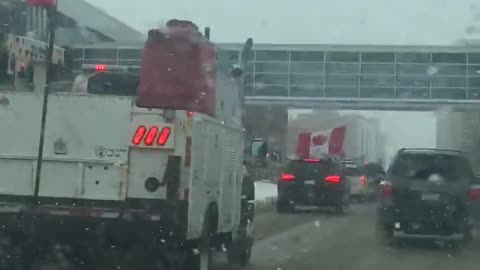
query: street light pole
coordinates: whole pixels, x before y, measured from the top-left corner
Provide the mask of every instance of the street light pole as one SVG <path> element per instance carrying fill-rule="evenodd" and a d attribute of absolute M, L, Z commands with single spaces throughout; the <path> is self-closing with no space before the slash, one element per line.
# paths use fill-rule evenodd
<path fill-rule="evenodd" d="M 44 144 L 45 136 L 45 130 L 48 100 L 49 94 L 49 86 L 52 79 L 53 73 L 53 63 L 52 65 L 54 47 L 55 37 L 55 32 L 57 24 L 57 5 L 58 1 L 55 1 L 55 6 L 46 7 L 47 11 L 48 27 L 49 36 L 48 34 L 48 46 L 46 58 L 46 80 L 44 88 L 43 98 L 43 102 L 41 118 L 41 130 L 39 142 L 36 171 L 35 178 L 34 197 L 35 203 L 39 203 L 37 199 L 39 194 L 39 190 L 43 157 Z"/>

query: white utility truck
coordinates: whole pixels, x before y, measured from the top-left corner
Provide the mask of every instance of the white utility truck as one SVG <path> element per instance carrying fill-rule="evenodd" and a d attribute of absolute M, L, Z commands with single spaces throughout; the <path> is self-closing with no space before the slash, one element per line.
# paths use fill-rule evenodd
<path fill-rule="evenodd" d="M 248 263 L 252 244 L 241 223 L 244 134 L 241 121 L 242 107 L 240 88 L 241 72 L 216 68 L 215 48 L 192 22 L 173 20 L 162 30 L 151 30 L 144 49 L 137 96 L 120 96 L 87 92 L 73 93 L 50 93 L 48 100 L 45 127 L 44 146 L 40 177 L 36 178 L 43 99 L 43 95 L 35 92 L 0 92 L 0 205 L 1 243 L 11 255 L 1 259 L 0 264 L 13 267 L 21 263 L 21 269 L 29 269 L 40 261 L 55 260 L 51 254 L 60 252 L 69 263 L 87 266 L 111 261 L 117 265 L 141 258 L 146 265 L 160 265 L 169 269 L 209 269 L 212 250 L 229 250 L 229 259 L 239 263 Z M 96 72 L 109 72 L 107 66 L 100 66 Z"/>

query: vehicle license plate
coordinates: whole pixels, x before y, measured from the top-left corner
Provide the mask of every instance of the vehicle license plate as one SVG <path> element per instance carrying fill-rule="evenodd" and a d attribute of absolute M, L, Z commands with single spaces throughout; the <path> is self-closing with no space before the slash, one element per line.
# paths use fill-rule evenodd
<path fill-rule="evenodd" d="M 438 201 L 440 196 L 438 195 L 440 194 L 434 193 L 424 193 L 421 195 L 421 199 L 427 201 Z"/>

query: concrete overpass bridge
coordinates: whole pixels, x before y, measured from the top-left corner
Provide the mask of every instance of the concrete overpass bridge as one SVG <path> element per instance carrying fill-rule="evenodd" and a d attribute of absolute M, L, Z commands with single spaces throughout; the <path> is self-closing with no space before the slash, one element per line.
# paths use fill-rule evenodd
<path fill-rule="evenodd" d="M 250 137 L 272 137 L 280 144 L 284 143 L 288 117 L 287 108 L 307 108 L 341 110 L 384 110 L 429 111 L 441 110 L 454 111 L 480 111 L 480 47 L 462 46 L 404 46 L 298 45 L 256 44 L 253 53 L 249 55 L 246 70 L 245 84 L 247 129 Z M 139 65 L 143 42 L 126 44 L 110 43 L 112 44 L 76 46 L 73 51 L 75 68 L 84 64 L 102 63 L 106 64 Z M 218 61 L 221 66 L 229 66 L 237 61 L 240 44 L 218 44 Z"/>

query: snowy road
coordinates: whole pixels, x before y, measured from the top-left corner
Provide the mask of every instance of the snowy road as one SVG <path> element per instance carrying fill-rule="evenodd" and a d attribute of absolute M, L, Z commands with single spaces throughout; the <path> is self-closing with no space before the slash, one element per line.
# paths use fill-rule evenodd
<path fill-rule="evenodd" d="M 371 270 L 378 269 L 425 270 L 430 269 L 434 270 L 453 269 L 459 270 L 474 269 L 480 269 L 480 245 L 475 241 L 459 251 L 437 246 L 431 243 L 421 243 L 417 242 L 409 243 L 402 247 L 392 249 L 376 240 L 374 227 L 375 217 L 374 204 L 354 205 L 352 212 L 346 216 L 334 216 L 324 212 L 313 212 L 279 215 L 275 213 L 268 213 L 257 216 L 256 227 L 257 238 L 251 263 L 245 270 L 287 270 L 291 269 L 314 270 L 320 269 L 337 270 Z M 219 262 L 214 270 L 226 269 L 231 270 L 232 267 Z"/>

